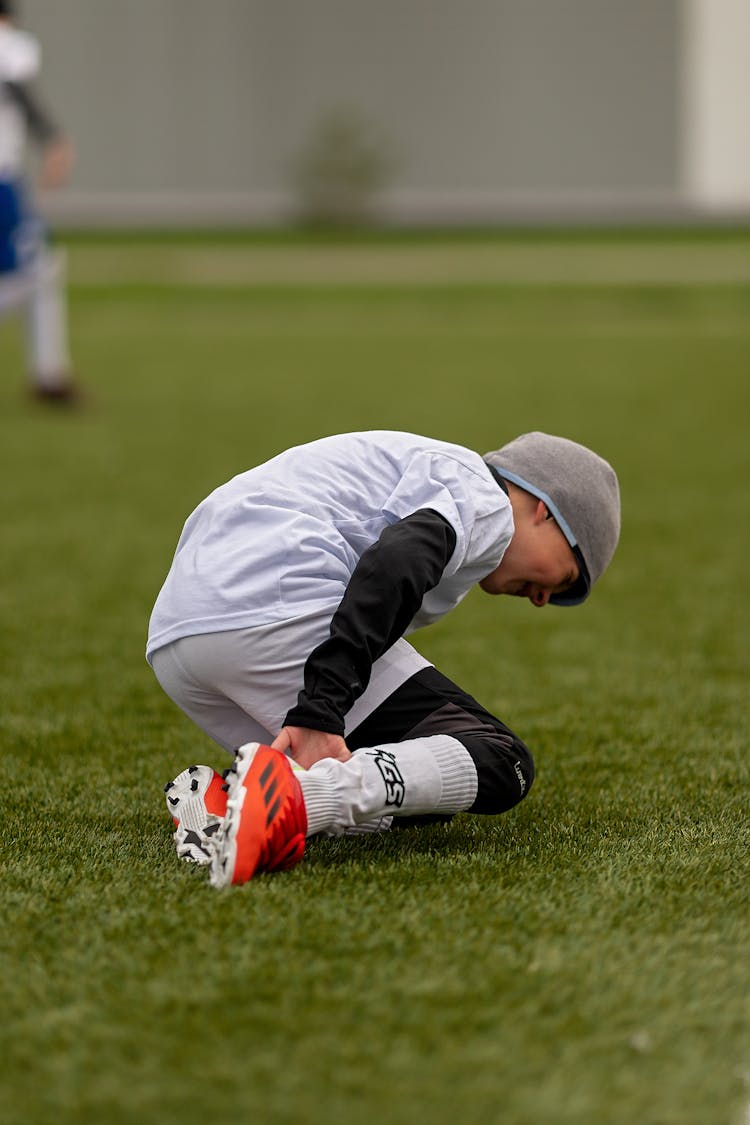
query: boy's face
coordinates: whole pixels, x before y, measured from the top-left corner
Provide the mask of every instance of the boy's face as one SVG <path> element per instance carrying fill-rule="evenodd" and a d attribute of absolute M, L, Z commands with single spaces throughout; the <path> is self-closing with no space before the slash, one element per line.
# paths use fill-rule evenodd
<path fill-rule="evenodd" d="M 537 608 L 546 605 L 552 595 L 562 592 L 574 584 L 579 576 L 579 566 L 571 548 L 557 524 L 550 516 L 544 503 L 524 493 L 518 500 L 512 496 L 515 528 L 514 535 L 498 567 L 478 583 L 481 589 L 492 595 L 505 594 L 528 598 Z"/>

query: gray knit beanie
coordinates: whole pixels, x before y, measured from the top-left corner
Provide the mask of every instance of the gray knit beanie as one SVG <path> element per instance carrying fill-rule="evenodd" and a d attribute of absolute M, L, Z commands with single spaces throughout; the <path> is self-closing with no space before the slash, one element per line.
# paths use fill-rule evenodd
<path fill-rule="evenodd" d="M 543 501 L 558 524 L 575 554 L 580 568 L 580 578 L 571 590 L 550 597 L 550 602 L 560 605 L 575 605 L 585 600 L 594 584 L 606 569 L 614 553 L 620 534 L 620 498 L 617 476 L 609 464 L 588 448 L 570 440 L 540 432 L 531 432 L 520 436 L 499 449 L 484 455 L 484 460 L 498 471 L 500 475 Z"/>

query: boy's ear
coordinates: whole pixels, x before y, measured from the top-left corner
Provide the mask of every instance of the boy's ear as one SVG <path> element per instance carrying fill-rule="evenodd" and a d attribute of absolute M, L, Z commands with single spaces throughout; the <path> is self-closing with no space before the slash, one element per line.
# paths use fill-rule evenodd
<path fill-rule="evenodd" d="M 549 515 L 547 507 L 542 500 L 538 500 L 533 513 L 533 523 L 536 525 L 545 522 Z"/>

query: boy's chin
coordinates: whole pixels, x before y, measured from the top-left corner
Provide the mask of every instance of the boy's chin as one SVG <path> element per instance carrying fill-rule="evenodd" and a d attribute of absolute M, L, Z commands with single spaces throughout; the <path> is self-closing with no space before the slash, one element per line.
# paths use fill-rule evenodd
<path fill-rule="evenodd" d="M 500 580 L 492 573 L 478 583 L 480 587 L 485 593 L 495 596 L 497 596 L 511 592 L 507 587 L 507 584 Z"/>
<path fill-rule="evenodd" d="M 498 579 L 496 575 L 492 574 L 479 582 L 480 588 L 487 593 L 496 596 L 503 595 L 521 597 L 527 597 L 529 593 L 529 584 L 522 580 L 502 579 Z"/>

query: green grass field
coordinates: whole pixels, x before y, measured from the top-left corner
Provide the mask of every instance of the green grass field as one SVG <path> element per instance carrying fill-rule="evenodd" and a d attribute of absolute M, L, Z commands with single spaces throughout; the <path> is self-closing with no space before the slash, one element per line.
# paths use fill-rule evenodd
<path fill-rule="evenodd" d="M 333 1125 L 353 1121 L 408 1125 L 746 1125 L 750 1120 L 750 921 L 748 719 L 750 660 L 750 236 L 678 233 L 633 237 L 362 238 L 328 245 L 321 239 L 70 239 L 72 343 L 87 401 L 76 413 L 37 408 L 25 399 L 18 326 L 0 324 L 0 623 L 0 744 L 2 748 L 0 1115 L 3 1125 L 246 1122 L 258 1125 Z M 224 766 L 223 755 L 163 696 L 143 657 L 148 616 L 186 515 L 213 486 L 286 446 L 339 430 L 405 428 L 489 450 L 523 430 L 545 428 L 593 445 L 618 466 L 625 524 L 619 553 L 590 603 L 570 612 L 472 594 L 453 616 L 415 639 L 428 657 L 514 727 L 534 750 L 539 776 L 529 799 L 502 818 L 457 817 L 450 825 L 371 838 L 313 842 L 296 870 L 220 893 L 175 858 L 162 783 L 193 760 Z"/>

